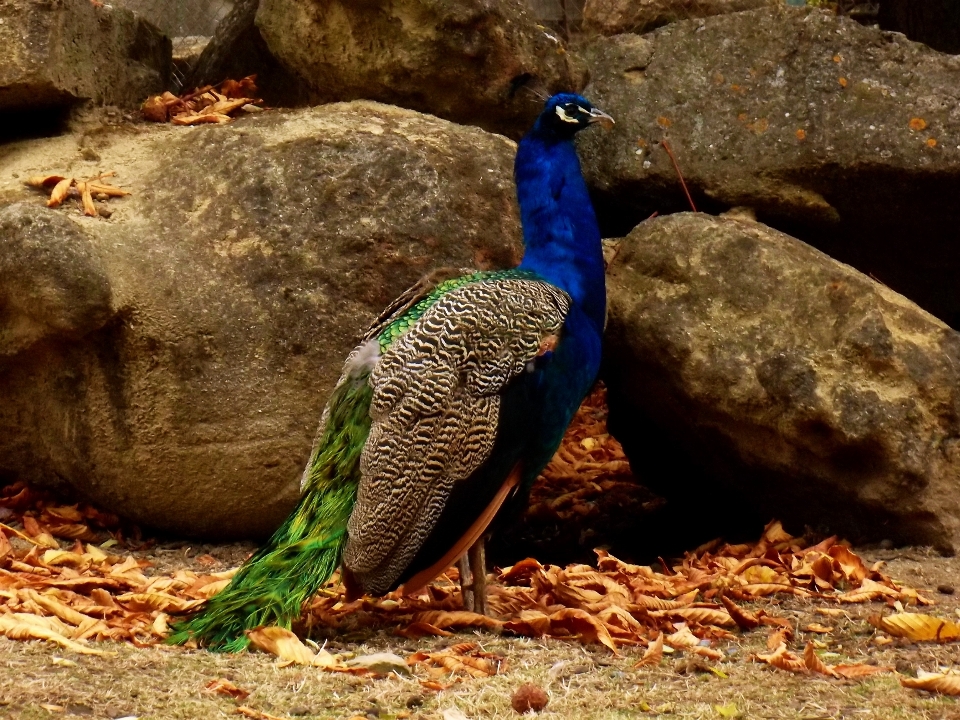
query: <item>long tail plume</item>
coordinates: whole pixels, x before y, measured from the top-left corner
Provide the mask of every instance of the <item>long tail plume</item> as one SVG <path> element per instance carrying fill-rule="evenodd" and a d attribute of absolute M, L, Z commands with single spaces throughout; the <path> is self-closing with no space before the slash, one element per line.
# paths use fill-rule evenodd
<path fill-rule="evenodd" d="M 267 542 L 241 568 L 227 587 L 192 615 L 174 625 L 168 644 L 182 644 L 192 638 L 214 651 L 239 652 L 250 644 L 245 631 L 264 625 L 278 625 L 287 628 L 300 616 L 303 603 L 313 596 L 339 566 L 346 535 L 347 522 L 354 505 L 359 481 L 359 459 L 370 428 L 369 407 L 371 394 L 365 373 L 359 377 L 346 378 L 337 386 L 330 400 L 328 419 L 310 461 L 306 486 L 297 507 Z"/>

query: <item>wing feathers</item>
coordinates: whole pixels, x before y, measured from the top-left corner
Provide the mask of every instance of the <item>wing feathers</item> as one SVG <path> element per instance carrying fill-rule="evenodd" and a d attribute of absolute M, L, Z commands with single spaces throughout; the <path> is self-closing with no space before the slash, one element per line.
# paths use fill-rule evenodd
<path fill-rule="evenodd" d="M 344 564 L 366 592 L 381 593 L 390 589 L 429 535 L 441 513 L 455 481 L 469 477 L 488 457 L 496 440 L 500 403 L 499 391 L 535 357 L 545 337 L 559 333 L 570 303 L 568 295 L 546 283 L 528 279 L 497 279 L 467 284 L 443 295 L 417 321 L 384 352 L 371 375 L 373 424 L 361 460 L 362 478 L 355 507 L 350 519 Z M 465 517 L 465 527 L 473 520 Z"/>

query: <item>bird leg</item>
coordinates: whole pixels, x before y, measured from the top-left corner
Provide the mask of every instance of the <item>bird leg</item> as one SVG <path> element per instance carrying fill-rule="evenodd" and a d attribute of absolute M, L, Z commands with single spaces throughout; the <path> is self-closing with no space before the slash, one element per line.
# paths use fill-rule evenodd
<path fill-rule="evenodd" d="M 484 539 L 482 535 L 471 547 L 468 552 L 468 557 L 472 578 L 473 609 L 477 614 L 487 615 L 486 578 L 486 563 Z"/>
<path fill-rule="evenodd" d="M 460 575 L 461 594 L 465 610 L 487 615 L 486 593 L 486 572 L 485 547 L 482 535 L 458 561 L 457 565 Z"/>
<path fill-rule="evenodd" d="M 472 589 L 473 581 L 469 565 L 468 554 L 466 553 L 457 560 L 457 566 L 459 573 L 459 579 L 461 590 L 461 594 L 463 609 L 472 612 L 474 609 L 474 598 Z"/>

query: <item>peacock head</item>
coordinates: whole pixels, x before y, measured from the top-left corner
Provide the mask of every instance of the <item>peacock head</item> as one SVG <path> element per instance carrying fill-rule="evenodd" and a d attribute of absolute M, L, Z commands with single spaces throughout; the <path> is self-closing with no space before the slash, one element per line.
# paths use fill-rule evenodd
<path fill-rule="evenodd" d="M 572 138 L 575 133 L 593 124 L 597 123 L 606 128 L 612 127 L 614 123 L 613 118 L 596 108 L 586 99 L 580 95 L 569 93 L 560 93 L 549 98 L 536 123 L 541 132 L 546 132 L 564 138 Z"/>

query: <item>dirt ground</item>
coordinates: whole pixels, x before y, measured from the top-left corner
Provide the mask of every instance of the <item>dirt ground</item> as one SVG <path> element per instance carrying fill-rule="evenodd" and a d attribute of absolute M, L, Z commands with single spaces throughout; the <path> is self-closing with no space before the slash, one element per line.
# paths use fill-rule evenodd
<path fill-rule="evenodd" d="M 748 660 L 752 653 L 766 651 L 766 631 L 749 631 L 717 646 L 727 656 L 720 663 L 708 663 L 680 652 L 667 655 L 657 668 L 633 668 L 643 649 L 622 649 L 619 657 L 601 646 L 503 636 L 477 632 L 411 641 L 381 629 L 329 641 L 327 648 L 337 653 L 393 652 L 401 656 L 471 640 L 503 658 L 501 673 L 487 679 L 464 679 L 441 693 L 423 689 L 416 677 L 391 676 L 377 679 L 325 672 L 301 666 L 281 667 L 274 657 L 259 653 L 227 655 L 177 648 L 106 645 L 117 654 L 105 657 L 78 655 L 41 642 L 16 642 L 0 637 L 0 717 L 16 720 L 65 717 L 205 720 L 233 716 L 296 718 L 500 718 L 515 717 L 510 695 L 527 681 L 544 688 L 550 700 L 541 718 L 784 718 L 807 720 L 878 718 L 960 719 L 958 700 L 902 688 L 893 673 L 857 682 L 790 673 Z M 757 601 L 750 608 L 771 607 L 801 629 L 813 622 L 834 627 L 828 634 L 799 631 L 790 648 L 800 651 L 809 639 L 817 640 L 827 663 L 864 662 L 896 667 L 903 675 L 960 665 L 960 644 L 875 644 L 877 633 L 866 619 L 885 607 L 880 603 L 842 606 L 843 616 L 819 614 L 824 600 L 789 599 Z M 885 549 L 860 549 L 865 561 L 886 560 L 888 574 L 937 601 L 928 613 L 945 618 L 960 615 L 960 596 L 951 593 L 960 575 L 960 561 L 917 548 Z M 178 567 L 196 567 L 196 557 L 213 556 L 227 569 L 248 554 L 252 545 L 196 546 L 173 543 L 142 551 L 154 564 L 151 573 L 166 573 Z M 212 693 L 204 686 L 220 677 L 251 693 L 243 701 Z"/>

